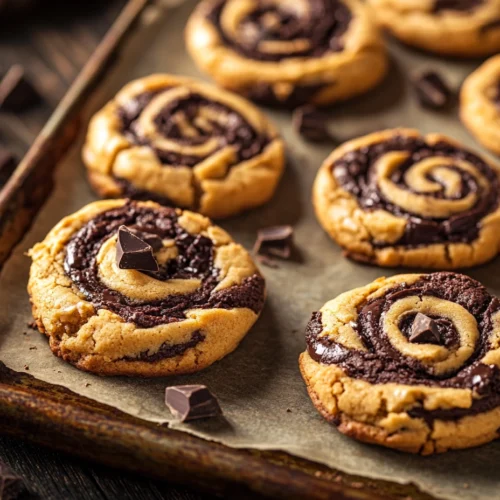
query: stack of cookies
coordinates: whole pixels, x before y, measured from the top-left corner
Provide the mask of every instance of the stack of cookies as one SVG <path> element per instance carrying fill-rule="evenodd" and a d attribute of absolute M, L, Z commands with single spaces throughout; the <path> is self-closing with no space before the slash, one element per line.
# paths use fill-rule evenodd
<path fill-rule="evenodd" d="M 285 143 L 277 130 L 255 103 L 299 111 L 303 126 L 307 113 L 366 92 L 381 83 L 390 66 L 381 27 L 403 42 L 425 50 L 458 57 L 485 56 L 500 53 L 500 0 L 297 0 L 201 0 L 186 26 L 186 46 L 197 66 L 214 80 L 217 86 L 186 77 L 158 73 L 129 83 L 91 119 L 82 154 L 90 184 L 102 199 L 63 219 L 29 254 L 33 260 L 28 287 L 37 328 L 48 337 L 52 352 L 80 369 L 103 375 L 162 376 L 199 371 L 232 352 L 258 319 L 266 297 L 265 280 L 249 253 L 211 220 L 237 215 L 266 203 L 273 197 L 285 167 Z M 379 280 L 336 297 L 313 314 L 306 331 L 307 350 L 300 356 L 300 368 L 312 401 L 320 413 L 340 431 L 359 440 L 422 454 L 475 446 L 497 438 L 500 427 L 500 303 L 482 284 L 454 270 L 480 265 L 496 257 L 500 250 L 500 166 L 442 134 L 421 135 L 417 130 L 401 128 L 376 132 L 341 143 L 319 167 L 311 198 L 319 223 L 349 258 L 367 265 L 436 269 L 431 274 L 405 274 Z M 486 61 L 464 81 L 460 94 L 460 118 L 483 145 L 500 155 L 500 58 L 499 54 Z M 436 75 L 424 77 L 423 100 L 439 106 L 448 99 L 447 89 Z"/>

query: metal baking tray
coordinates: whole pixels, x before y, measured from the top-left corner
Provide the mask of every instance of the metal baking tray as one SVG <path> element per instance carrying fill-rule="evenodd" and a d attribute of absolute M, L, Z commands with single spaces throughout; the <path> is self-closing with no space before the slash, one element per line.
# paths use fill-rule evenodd
<path fill-rule="evenodd" d="M 197 486 L 204 489 L 242 498 L 258 493 L 269 497 L 322 499 L 335 498 L 427 499 L 432 497 L 412 485 L 350 475 L 283 452 L 232 448 L 136 418 L 60 387 L 38 380 L 26 373 L 15 373 L 0 362 L 0 430 L 54 448 L 107 464 L 154 477 Z M 15 246 L 26 234 L 43 204 L 50 199 L 54 176 L 66 153 L 85 130 L 87 117 L 105 102 L 99 94 L 103 81 L 113 79 L 117 63 L 140 55 L 147 59 L 152 52 L 161 49 L 154 44 L 155 30 L 174 28 L 182 45 L 182 25 L 169 26 L 168 16 L 181 2 L 153 0 L 130 0 L 0 194 L 0 265 L 4 264 Z M 401 71 L 393 67 L 382 94 L 376 89 L 353 110 L 347 105 L 339 105 L 335 112 L 342 121 L 338 135 L 346 137 L 384 127 L 401 125 L 398 100 L 405 91 L 401 83 Z M 280 111 L 279 118 L 294 165 L 282 181 L 282 194 L 292 189 L 298 191 L 301 184 L 300 173 L 307 173 L 308 183 L 319 165 L 311 161 L 311 147 L 291 132 L 290 116 Z M 237 220 L 239 225 L 249 224 L 245 242 L 248 246 L 257 226 L 280 222 L 271 208 L 263 208 L 259 220 L 243 215 Z M 305 266 L 299 271 L 304 283 L 301 297 L 314 294 L 310 301 L 320 307 L 328 297 L 318 292 L 311 283 L 307 284 L 307 270 Z M 182 65 L 175 58 L 178 47 L 161 47 L 165 58 L 164 71 L 178 72 Z M 361 276 L 354 276 L 355 265 L 339 260 L 344 281 L 352 275 L 352 286 L 360 285 L 366 279 L 367 271 Z M 287 223 L 299 219 L 300 208 L 294 200 L 288 200 L 291 206 L 280 209 L 288 212 Z M 321 232 L 308 207 L 305 223 L 311 234 Z M 325 157 L 331 147 L 315 147 L 314 158 Z M 159 11 L 165 16 L 165 23 L 154 23 Z M 342 258 L 334 244 L 328 241 L 337 260 Z M 376 277 L 385 271 L 373 269 L 367 273 Z M 411 114 L 413 105 L 406 99 L 405 109 Z M 431 117 L 439 127 L 444 124 L 439 117 Z M 321 257 L 315 267 L 326 265 Z M 382 122 L 378 110 L 384 107 Z M 187 0 L 191 8 L 196 0 Z"/>

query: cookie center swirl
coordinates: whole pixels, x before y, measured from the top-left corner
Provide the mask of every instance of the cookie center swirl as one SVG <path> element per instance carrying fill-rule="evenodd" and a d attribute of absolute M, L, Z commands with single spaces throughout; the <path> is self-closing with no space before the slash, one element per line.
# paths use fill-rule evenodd
<path fill-rule="evenodd" d="M 152 208 L 130 203 L 121 207 L 104 212 L 90 221 L 77 232 L 67 244 L 64 265 L 65 271 L 78 289 L 96 308 L 110 310 L 129 322 L 145 328 L 183 320 L 187 311 L 193 309 L 221 308 L 225 309 L 248 308 L 257 313 L 263 308 L 264 279 L 255 274 L 232 286 L 220 286 L 223 272 L 216 266 L 217 253 L 212 240 L 206 236 L 191 234 L 182 227 L 175 210 L 167 208 Z M 159 236 L 163 239 L 163 248 L 156 253 L 159 269 L 158 273 L 118 269 L 115 262 L 116 248 L 116 234 L 122 225 Z"/>
<path fill-rule="evenodd" d="M 499 194 L 498 179 L 492 168 L 478 156 L 445 142 L 428 144 L 422 139 L 398 136 L 392 139 L 349 152 L 333 164 L 333 174 L 344 189 L 355 196 L 363 209 L 371 211 L 381 209 L 408 220 L 404 233 L 396 244 L 410 246 L 433 243 L 450 242 L 470 242 L 478 237 L 481 219 L 496 208 Z M 373 242 L 377 246 L 385 246 L 383 242 Z"/>
<path fill-rule="evenodd" d="M 148 146 L 153 149 L 162 163 L 171 166 L 205 169 L 215 176 L 224 177 L 228 168 L 253 157 L 261 153 L 269 141 L 268 137 L 260 133 L 252 122 L 259 121 L 250 110 L 246 116 L 218 101 L 185 87 L 171 87 L 161 91 L 144 93 L 137 96 L 121 108 L 119 112 L 125 136 L 133 143 Z"/>
<path fill-rule="evenodd" d="M 300 0 L 293 2 L 285 0 L 225 0 L 218 3 L 209 16 L 216 27 L 225 44 L 246 57 L 253 59 L 267 61 L 276 61 L 291 57 L 319 57 L 328 52 L 340 51 L 344 49 L 343 36 L 348 29 L 352 14 L 345 4 L 337 0 Z"/>

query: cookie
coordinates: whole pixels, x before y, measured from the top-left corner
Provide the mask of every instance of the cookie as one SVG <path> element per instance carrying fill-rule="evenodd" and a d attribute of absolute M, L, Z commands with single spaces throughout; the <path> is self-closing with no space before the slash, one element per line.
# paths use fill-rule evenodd
<path fill-rule="evenodd" d="M 312 401 L 323 417 L 335 425 L 342 433 L 359 440 L 414 453 L 429 454 L 484 444 L 498 437 L 500 416 L 500 301 L 490 295 L 480 283 L 466 276 L 449 272 L 438 272 L 430 274 L 410 274 L 378 279 L 366 286 L 349 291 L 326 303 L 320 311 L 313 314 L 306 331 L 307 350 L 300 356 L 300 368 Z"/>
<path fill-rule="evenodd" d="M 398 39 L 409 45 L 439 54 L 465 57 L 490 55 L 500 51 L 500 0 L 367 0 L 372 7 L 381 26 L 387 29 Z"/>
<path fill-rule="evenodd" d="M 446 136 L 437 134 L 421 135 L 416 130 L 394 129 L 374 133 L 345 143 L 333 151 L 318 172 L 313 189 L 313 200 L 318 220 L 326 231 L 344 249 L 347 256 L 353 259 L 382 266 L 399 266 L 452 269 L 478 265 L 495 257 L 500 248 L 499 168 Z"/>
<path fill-rule="evenodd" d="M 122 197 L 145 201 L 152 200 L 167 205 L 191 209 L 213 218 L 226 217 L 263 204 L 272 197 L 284 169 L 284 144 L 274 127 L 256 107 L 242 98 L 193 79 L 167 75 L 154 75 L 134 81 L 126 86 L 101 110 L 91 119 L 83 152 L 83 157 L 91 184 L 100 195 L 107 198 Z"/>
<path fill-rule="evenodd" d="M 246 250 L 234 242 L 228 234 L 205 217 L 191 212 L 165 207 L 155 203 L 120 200 L 108 200 L 92 203 L 64 219 L 52 229 L 43 242 L 36 244 L 29 253 L 32 259 L 28 289 L 31 299 L 34 318 L 40 331 L 49 337 L 50 347 L 54 354 L 81 369 L 102 375 L 161 376 L 199 371 L 233 351 L 258 318 L 264 304 L 265 292 L 264 280 Z"/>
<path fill-rule="evenodd" d="M 187 48 L 198 67 L 207 73 L 221 86 L 242 94 L 251 99 L 268 105 L 291 108 L 304 104 L 324 105 L 365 92 L 376 85 L 386 73 L 387 59 L 382 38 L 373 20 L 373 13 L 359 0 L 303 0 L 299 2 L 271 2 L 264 0 L 202 0 L 190 18 L 186 30 Z"/>
<path fill-rule="evenodd" d="M 466 79 L 461 88 L 460 101 L 460 115 L 463 122 L 479 142 L 496 154 L 500 155 L 500 55 L 491 58 L 484 63 Z"/>

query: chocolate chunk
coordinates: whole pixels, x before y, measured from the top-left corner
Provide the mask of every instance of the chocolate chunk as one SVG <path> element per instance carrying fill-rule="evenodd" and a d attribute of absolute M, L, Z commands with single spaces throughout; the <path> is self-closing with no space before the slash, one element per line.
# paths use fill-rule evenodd
<path fill-rule="evenodd" d="M 159 272 L 159 267 L 154 255 L 152 246 L 147 243 L 138 237 L 125 226 L 120 226 L 118 234 L 118 239 L 116 249 L 116 260 L 117 264 L 120 269 L 131 269 L 144 271 Z"/>
<path fill-rule="evenodd" d="M 165 398 L 165 402 L 172 414 L 182 422 L 198 419 L 218 416 L 222 414 L 221 409 L 217 400 L 208 389 L 205 385 L 185 385 L 183 386 L 172 386 L 166 388 Z"/>
<path fill-rule="evenodd" d="M 472 369 L 469 375 L 471 380 L 471 384 L 473 388 L 477 393 L 482 395 L 486 394 L 491 387 L 492 382 L 495 376 L 495 373 L 497 369 L 495 365 L 491 365 L 479 364 Z"/>
<path fill-rule="evenodd" d="M 0 461 L 0 500 L 13 500 L 17 498 L 26 491 L 26 488 L 22 478 L 16 474 L 4 463 Z"/>
<path fill-rule="evenodd" d="M 5 185 L 8 180 L 17 166 L 17 162 L 13 154 L 9 150 L 5 148 L 0 146 L 0 186 Z"/>
<path fill-rule="evenodd" d="M 448 86 L 439 74 L 433 71 L 427 71 L 417 76 L 413 79 L 414 88 L 418 99 L 421 105 L 433 109 L 442 109 L 450 104 L 452 93 Z"/>
<path fill-rule="evenodd" d="M 0 82 L 0 109 L 15 112 L 23 111 L 36 104 L 38 104 L 41 99 L 40 95 L 31 83 L 27 79 L 23 67 L 19 65 L 13 65 Z"/>
<path fill-rule="evenodd" d="M 151 246 L 154 252 L 158 251 L 163 247 L 163 243 L 162 238 L 157 235 L 153 233 L 145 232 L 132 227 L 127 229 L 131 232 L 136 236 Z"/>
<path fill-rule="evenodd" d="M 258 231 L 257 239 L 254 246 L 254 253 L 258 255 L 269 255 L 285 259 L 290 258 L 293 238 L 293 230 L 292 226 L 286 225 L 281 225 L 262 229 Z"/>
<path fill-rule="evenodd" d="M 412 326 L 409 340 L 413 343 L 423 343 L 440 344 L 441 341 L 437 324 L 433 319 L 419 312 L 415 317 Z"/>
<path fill-rule="evenodd" d="M 295 109 L 293 113 L 292 122 L 295 129 L 302 137 L 311 142 L 324 142 L 335 141 L 328 129 L 328 116 L 325 112 L 321 111 L 310 105 L 306 105 Z"/>

